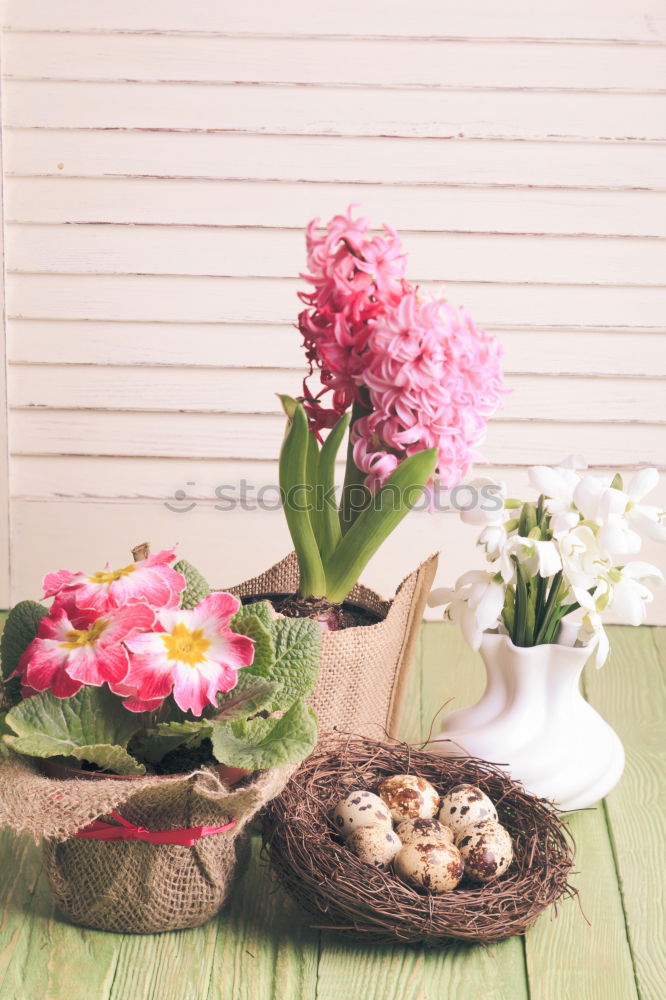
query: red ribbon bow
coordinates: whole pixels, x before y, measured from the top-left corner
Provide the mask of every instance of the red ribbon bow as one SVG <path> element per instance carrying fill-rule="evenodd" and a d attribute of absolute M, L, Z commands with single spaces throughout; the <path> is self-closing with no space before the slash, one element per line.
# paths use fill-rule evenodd
<path fill-rule="evenodd" d="M 109 823 L 103 820 L 96 820 L 73 835 L 78 838 L 93 839 L 103 841 L 116 841 L 123 840 L 142 841 L 159 845 L 172 844 L 185 847 L 193 846 L 197 841 L 203 837 L 225 832 L 233 828 L 236 824 L 235 819 L 220 827 L 199 826 L 193 828 L 162 831 L 152 831 L 136 825 L 126 820 L 115 811 L 108 814 L 115 823 Z"/>

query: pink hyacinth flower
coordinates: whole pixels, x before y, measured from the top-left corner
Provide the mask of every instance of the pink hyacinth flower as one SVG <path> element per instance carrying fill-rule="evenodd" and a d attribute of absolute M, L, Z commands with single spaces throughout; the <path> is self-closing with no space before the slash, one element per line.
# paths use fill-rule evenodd
<path fill-rule="evenodd" d="M 72 697 L 83 685 L 101 686 L 105 683 L 112 685 L 122 682 L 128 672 L 129 654 L 122 642 L 136 633 L 153 627 L 156 613 L 144 603 L 134 603 L 119 611 L 99 617 L 94 612 L 80 613 L 73 622 L 64 608 L 58 607 L 49 615 L 40 620 L 38 634 L 22 655 L 16 673 L 20 677 L 25 688 L 40 692 L 48 689 L 58 698 Z"/>
<path fill-rule="evenodd" d="M 252 640 L 231 631 L 227 626 L 240 605 L 236 598 L 226 593 L 212 593 L 191 610 L 162 611 L 157 616 L 158 631 L 133 637 L 126 643 L 132 653 L 129 672 L 123 683 L 123 690 L 133 689 L 133 693 L 124 705 L 131 710 L 163 699 L 173 692 L 174 699 L 181 709 L 200 717 L 206 704 L 216 706 L 218 692 L 225 692 L 236 686 L 238 670 L 253 663 L 254 645 Z"/>
<path fill-rule="evenodd" d="M 94 611 L 99 615 L 133 602 L 142 601 L 156 610 L 179 607 L 181 596 L 187 585 L 184 576 L 174 570 L 170 564 L 175 558 L 175 549 L 162 551 L 136 563 L 114 570 L 107 564 L 104 570 L 89 575 L 82 572 L 74 573 L 64 570 L 48 574 L 43 578 L 44 598 L 55 597 L 54 606 L 61 606 L 71 613 L 75 613 L 75 609 Z"/>

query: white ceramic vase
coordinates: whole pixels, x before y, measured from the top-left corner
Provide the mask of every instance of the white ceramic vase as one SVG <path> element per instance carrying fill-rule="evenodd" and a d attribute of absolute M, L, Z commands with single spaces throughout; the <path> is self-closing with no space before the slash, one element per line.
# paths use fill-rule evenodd
<path fill-rule="evenodd" d="M 516 647 L 506 634 L 485 633 L 480 650 L 487 672 L 486 690 L 476 705 L 448 714 L 437 741 L 428 746 L 431 751 L 448 756 L 475 756 L 501 765 L 528 790 L 539 797 L 550 799 L 562 810 L 574 810 L 587 807 L 604 797 L 618 782 L 624 767 L 624 750 L 616 733 L 584 699 L 579 686 L 581 672 L 590 654 L 586 647 L 574 647 L 576 629 L 566 623 L 556 643 L 531 647 Z"/>

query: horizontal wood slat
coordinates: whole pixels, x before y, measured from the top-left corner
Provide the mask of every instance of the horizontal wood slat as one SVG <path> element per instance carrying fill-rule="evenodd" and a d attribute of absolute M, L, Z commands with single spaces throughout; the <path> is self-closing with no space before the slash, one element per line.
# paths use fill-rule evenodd
<path fill-rule="evenodd" d="M 86 365 L 13 366 L 9 397 L 10 406 L 21 409 L 92 409 L 111 410 L 220 413 L 282 413 L 275 392 L 299 394 L 305 369 L 281 371 L 253 369 L 162 368 L 105 366 L 91 369 Z M 646 423 L 666 423 L 666 380 L 554 377 L 513 375 L 506 380 L 510 393 L 494 420 L 532 419 L 574 421 L 603 421 L 611 413 L 613 420 Z"/>
<path fill-rule="evenodd" d="M 113 5 L 91 5 L 88 0 L 62 0 L 56 7 L 48 0 L 9 0 L 4 9 L 4 23 L 13 29 L 125 31 L 131 30 L 298 35 L 348 35 L 436 37 L 508 37 L 540 39 L 596 39 L 650 42 L 666 40 L 663 9 L 658 0 L 644 0 L 633 6 L 622 0 L 587 0 L 583 6 L 576 0 L 566 0 L 544 7 L 529 0 L 508 0 L 500 5 L 493 0 L 469 0 L 464 6 L 449 0 L 412 0 L 407 18 L 404 4 L 391 0 L 367 0 L 361 6 L 353 0 L 340 0 L 334 5 L 313 5 L 305 0 L 287 0 L 275 5 L 256 0 L 236 5 L 220 4 L 218 0 L 201 0 L 184 7 L 180 0 L 161 0 L 159 5 L 138 4 L 130 0 L 115 0 Z"/>
<path fill-rule="evenodd" d="M 265 323 L 294 322 L 299 308 L 297 293 L 303 283 L 293 279 L 141 276 L 11 275 L 7 275 L 7 313 L 10 318 L 137 321 Z M 596 286 L 482 284 L 449 282 L 443 274 L 448 300 L 455 306 L 463 303 L 480 325 L 619 325 L 660 326 L 666 314 L 666 289 Z M 442 284 L 424 283 L 424 287 L 439 293 Z"/>
<path fill-rule="evenodd" d="M 282 228 L 298 230 L 302 242 L 302 229 L 314 216 L 326 221 L 352 203 L 378 227 L 387 218 L 409 239 L 409 231 L 579 235 L 666 236 L 666 193 L 653 191 L 598 191 L 481 187 L 362 185 L 282 183 L 148 178 L 8 177 L 8 222 L 29 223 L 142 224 Z"/>
<path fill-rule="evenodd" d="M 13 319 L 8 323 L 8 355 L 11 362 L 18 364 L 55 364 L 179 366 L 185 368 L 190 366 L 289 369 L 303 367 L 302 339 L 292 324 L 258 324 L 123 322 Z M 510 373 L 645 376 L 645 357 L 650 358 L 649 375 L 656 377 L 666 375 L 666 330 L 649 330 L 637 328 L 494 328 L 487 326 L 488 331 L 499 337 L 504 349 L 504 370 Z"/>
<path fill-rule="evenodd" d="M 207 413 L 176 413 L 99 412 L 68 410 L 22 410 L 13 412 L 12 450 L 17 454 L 131 455 L 250 459 L 274 459 L 278 453 L 283 435 L 283 420 L 278 416 L 259 414 L 228 415 L 219 413 L 213 420 Z M 654 424 L 613 423 L 611 432 L 607 424 L 551 423 L 536 420 L 491 422 L 482 451 L 490 462 L 501 464 L 532 464 L 536 454 L 543 465 L 558 462 L 568 453 L 581 453 L 592 465 L 663 464 L 662 432 L 657 433 Z"/>
<path fill-rule="evenodd" d="M 490 186 L 555 187 L 665 189 L 661 147 L 633 142 L 604 143 L 543 141 L 479 140 L 456 137 L 444 139 L 386 137 L 279 136 L 150 130 L 41 129 L 5 126 L 5 170 L 10 174 L 104 177 L 120 175 L 311 182 L 319 186 L 331 182 L 362 184 Z M 66 197 L 66 189 L 57 189 L 60 198 Z"/>
<path fill-rule="evenodd" d="M 666 63 L 661 45 L 575 45 L 496 42 L 417 41 L 404 38 L 384 40 L 358 38 L 351 40 L 286 37 L 277 46 L 274 38 L 127 33 L 114 35 L 32 32 L 16 32 L 7 48 L 3 71 L 7 77 L 21 79 L 113 80 L 288 83 L 451 88 L 464 87 L 641 90 L 666 88 Z"/>
<path fill-rule="evenodd" d="M 246 503 L 245 509 L 252 510 L 264 503 L 269 514 L 277 502 L 278 464 L 277 454 L 268 459 L 249 460 L 190 458 L 158 458 L 147 456 L 106 457 L 65 455 L 32 456 L 16 455 L 13 459 L 12 495 L 14 499 L 37 500 L 43 499 L 92 501 L 107 500 L 153 500 L 168 501 L 174 509 L 187 510 L 191 503 L 220 504 L 220 510 L 229 509 L 229 502 Z M 536 497 L 529 483 L 528 466 L 514 466 L 477 464 L 464 482 L 470 483 L 477 477 L 487 477 L 505 485 L 508 496 L 528 499 Z M 457 508 L 470 502 L 470 491 L 464 486 L 452 494 L 442 496 L 441 511 L 457 517 Z M 646 502 L 666 505 L 666 476 L 662 476 L 658 485 Z M 593 467 L 594 474 L 613 476 L 615 469 Z M 340 487 L 344 474 L 344 462 L 338 462 L 336 481 Z M 625 485 L 630 482 L 634 472 L 628 469 L 624 474 Z M 257 494 L 262 487 L 268 487 L 260 499 Z M 440 543 L 448 545 L 448 534 Z M 176 491 L 183 491 L 179 499 Z"/>
<path fill-rule="evenodd" d="M 607 140 L 666 141 L 666 122 L 663 99 L 660 95 L 580 92 L 573 101 L 568 94 L 548 92 L 457 91 L 436 92 L 395 89 L 388 98 L 383 91 L 328 88 L 259 87 L 248 85 L 221 87 L 198 84 L 87 83 L 17 81 L 7 80 L 4 90 L 4 117 L 9 126 L 200 129 L 281 134 L 401 136 L 540 139 L 549 138 Z"/>
<path fill-rule="evenodd" d="M 57 226 L 7 226 L 6 247 L 9 269 L 14 272 L 76 274 L 149 274 L 204 275 L 232 277 L 293 277 L 306 268 L 305 241 L 301 230 L 212 227 L 75 225 Z M 614 285 L 664 285 L 666 241 L 623 238 L 619 240 L 588 237 L 543 237 L 537 240 L 527 235 L 474 235 L 451 233 L 406 233 L 401 238 L 408 261 L 408 273 L 412 281 L 484 281 L 522 283 L 537 282 Z M 666 223 L 666 195 L 663 216 Z"/>

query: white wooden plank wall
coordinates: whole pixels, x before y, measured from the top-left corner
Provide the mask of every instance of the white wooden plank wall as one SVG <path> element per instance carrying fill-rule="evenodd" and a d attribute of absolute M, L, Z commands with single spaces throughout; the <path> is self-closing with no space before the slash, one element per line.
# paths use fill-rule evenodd
<path fill-rule="evenodd" d="M 259 571 L 287 550 L 289 540 L 278 510 L 256 510 L 256 492 L 233 511 L 219 509 L 244 480 L 255 487 L 274 483 L 282 427 L 274 392 L 297 391 L 303 368 L 295 322 L 305 223 L 358 202 L 377 223 L 387 220 L 401 228 L 413 278 L 463 304 L 505 345 L 507 380 L 514 392 L 491 426 L 485 449 L 490 468 L 516 493 L 526 489 L 526 466 L 582 451 L 594 467 L 665 465 L 666 303 L 664 240 L 666 236 L 666 20 L 663 0 L 505 0 L 410 0 L 337 0 L 333 4 L 156 0 L 7 1 L 5 5 L 3 131 L 14 597 L 36 592 L 44 569 L 89 567 L 124 558 L 130 545 L 149 537 L 156 546 L 180 540 L 184 552 L 221 586 Z M 368 569 L 366 580 L 386 593 L 429 551 L 442 549 L 442 583 L 478 562 L 472 529 L 461 529 L 456 515 L 414 513 Z M 666 622 L 666 593 L 652 606 L 650 620 Z M 647 549 L 644 557 L 665 562 L 663 551 Z"/>

